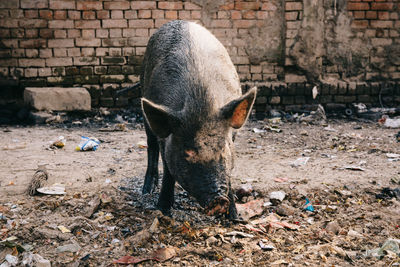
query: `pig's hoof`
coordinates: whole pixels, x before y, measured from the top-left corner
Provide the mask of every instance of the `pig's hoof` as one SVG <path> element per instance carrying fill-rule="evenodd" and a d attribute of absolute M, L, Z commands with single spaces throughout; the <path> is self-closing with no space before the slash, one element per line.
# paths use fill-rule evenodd
<path fill-rule="evenodd" d="M 229 205 L 230 201 L 229 202 L 228 198 L 222 196 L 218 196 L 210 202 L 210 203 L 205 210 L 207 215 L 210 216 L 220 214 L 225 214 L 228 210 Z"/>
<path fill-rule="evenodd" d="M 160 210 L 164 216 L 172 217 L 172 214 L 171 209 L 167 209 L 158 207 L 158 210 Z"/>

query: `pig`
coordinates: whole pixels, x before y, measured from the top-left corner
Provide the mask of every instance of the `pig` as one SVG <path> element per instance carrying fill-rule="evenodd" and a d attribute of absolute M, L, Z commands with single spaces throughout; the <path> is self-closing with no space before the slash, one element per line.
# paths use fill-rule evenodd
<path fill-rule="evenodd" d="M 154 188 L 158 186 L 158 162 L 160 153 L 163 165 L 163 179 L 157 206 L 163 213 L 169 215 L 174 201 L 174 189 L 176 181 L 192 196 L 198 201 L 208 215 L 224 215 L 231 220 L 239 220 L 231 186 L 231 175 L 234 159 L 233 132 L 245 123 L 252 108 L 256 95 L 256 87 L 242 95 L 240 83 L 236 70 L 224 46 L 205 28 L 193 22 L 176 20 L 165 24 L 151 36 L 145 52 L 140 80 L 142 93 L 141 102 L 148 145 L 148 163 L 142 193 L 151 193 Z"/>

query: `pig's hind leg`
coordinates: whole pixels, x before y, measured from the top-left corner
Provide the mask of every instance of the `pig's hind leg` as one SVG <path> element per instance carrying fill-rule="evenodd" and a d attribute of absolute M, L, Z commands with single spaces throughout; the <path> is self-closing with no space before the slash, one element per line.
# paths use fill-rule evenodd
<path fill-rule="evenodd" d="M 154 188 L 158 186 L 159 175 L 158 172 L 159 149 L 159 146 L 157 138 L 150 129 L 149 125 L 145 121 L 145 127 L 147 138 L 147 142 L 148 148 L 147 146 L 148 161 L 147 170 L 145 175 L 145 179 L 142 191 L 143 194 L 147 194 L 152 192 Z"/>

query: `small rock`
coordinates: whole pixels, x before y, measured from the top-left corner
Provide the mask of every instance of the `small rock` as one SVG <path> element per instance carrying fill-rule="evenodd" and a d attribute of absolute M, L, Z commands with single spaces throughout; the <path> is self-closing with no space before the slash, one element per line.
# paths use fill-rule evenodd
<path fill-rule="evenodd" d="M 253 191 L 253 188 L 251 184 L 247 183 L 247 184 L 240 185 L 242 186 L 236 191 L 236 196 L 239 198 L 237 199 L 241 199 L 246 196 L 250 196 Z"/>
<path fill-rule="evenodd" d="M 339 233 L 340 229 L 340 228 L 339 224 L 335 221 L 332 221 L 328 223 L 325 228 L 326 230 L 327 231 L 332 233 L 336 235 Z"/>
<path fill-rule="evenodd" d="M 295 210 L 294 208 L 290 206 L 285 204 L 283 204 L 279 205 L 276 209 L 276 213 L 279 215 L 284 216 L 290 216 L 294 214 Z"/>

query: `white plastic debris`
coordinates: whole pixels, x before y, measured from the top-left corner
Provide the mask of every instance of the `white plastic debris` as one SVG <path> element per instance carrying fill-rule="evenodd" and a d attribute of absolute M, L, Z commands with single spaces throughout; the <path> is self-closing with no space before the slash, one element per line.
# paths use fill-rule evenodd
<path fill-rule="evenodd" d="M 297 159 L 292 163 L 291 164 L 292 167 L 297 167 L 306 165 L 307 163 L 310 158 L 311 157 L 301 157 Z"/>

